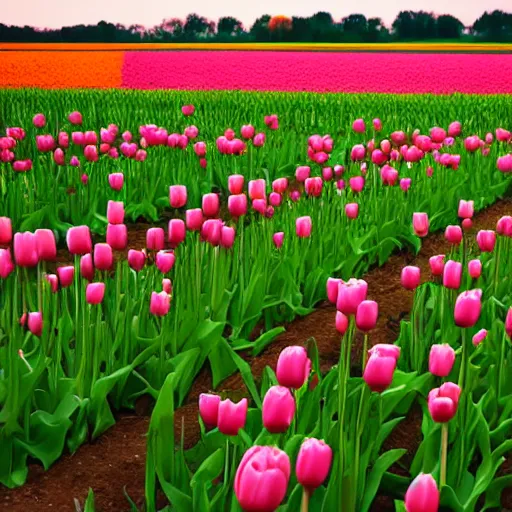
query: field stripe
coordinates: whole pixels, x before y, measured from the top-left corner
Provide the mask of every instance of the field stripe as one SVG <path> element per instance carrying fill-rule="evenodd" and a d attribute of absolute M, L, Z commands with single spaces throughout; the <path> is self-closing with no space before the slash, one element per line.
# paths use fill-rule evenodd
<path fill-rule="evenodd" d="M 3 52 L 0 57 L 1 64 L 0 81 L 0 87 L 8 88 L 35 87 L 48 89 L 69 88 L 119 88 L 122 84 L 122 76 L 123 52 L 61 52 L 21 51 Z"/>
<path fill-rule="evenodd" d="M 208 56 L 202 52 L 190 51 L 186 52 L 126 52 L 123 69 L 123 87 L 137 89 L 224 90 L 341 92 L 354 93 L 416 93 L 449 94 L 458 92 L 472 94 L 512 94 L 512 54 L 427 54 L 363 53 L 263 52 L 209 52 Z"/>

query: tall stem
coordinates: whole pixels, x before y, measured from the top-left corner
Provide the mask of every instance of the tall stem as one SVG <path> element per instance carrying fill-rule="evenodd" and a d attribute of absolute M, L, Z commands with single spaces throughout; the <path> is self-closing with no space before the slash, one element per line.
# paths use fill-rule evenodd
<path fill-rule="evenodd" d="M 440 479 L 440 488 L 446 485 L 446 479 L 447 459 L 448 437 L 448 422 L 442 424 L 441 431 L 441 446 Z"/>
<path fill-rule="evenodd" d="M 305 488 L 303 488 L 302 500 L 301 505 L 301 512 L 308 512 L 309 508 L 310 492 Z"/>

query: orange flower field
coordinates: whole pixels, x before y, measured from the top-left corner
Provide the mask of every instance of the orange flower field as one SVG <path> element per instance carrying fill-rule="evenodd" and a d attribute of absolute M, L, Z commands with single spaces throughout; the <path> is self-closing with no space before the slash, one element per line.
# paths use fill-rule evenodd
<path fill-rule="evenodd" d="M 9 88 L 31 87 L 48 88 L 116 88 L 122 85 L 122 68 L 124 52 L 120 51 L 99 52 L 83 51 L 60 51 L 56 52 L 46 51 L 8 51 L 2 53 L 1 60 L 0 87 Z"/>

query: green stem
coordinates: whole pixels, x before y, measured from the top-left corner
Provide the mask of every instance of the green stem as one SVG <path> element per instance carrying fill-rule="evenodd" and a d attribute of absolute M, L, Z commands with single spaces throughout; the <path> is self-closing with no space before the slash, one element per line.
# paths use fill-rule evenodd
<path fill-rule="evenodd" d="M 305 488 L 303 488 L 302 500 L 301 505 L 301 512 L 308 512 L 309 508 L 310 492 Z"/>
<path fill-rule="evenodd" d="M 448 422 L 442 424 L 441 429 L 441 446 L 440 479 L 440 488 L 446 485 L 446 479 L 447 459 L 448 437 Z"/>

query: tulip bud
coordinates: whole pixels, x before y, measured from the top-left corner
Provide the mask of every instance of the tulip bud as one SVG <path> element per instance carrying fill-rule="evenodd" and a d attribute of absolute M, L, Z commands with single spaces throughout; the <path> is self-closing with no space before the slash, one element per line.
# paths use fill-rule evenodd
<path fill-rule="evenodd" d="M 413 215 L 413 228 L 416 235 L 420 237 L 424 237 L 427 236 L 429 229 L 429 221 L 427 213 L 423 213 L 415 212 Z"/>
<path fill-rule="evenodd" d="M 0 278 L 5 279 L 12 273 L 14 269 L 14 265 L 12 261 L 11 254 L 9 249 L 0 249 Z"/>
<path fill-rule="evenodd" d="M 209 243 L 214 246 L 219 245 L 221 238 L 223 222 L 219 219 L 207 219 L 203 224 L 201 231 L 201 236 L 203 240 Z"/>
<path fill-rule="evenodd" d="M 75 270 L 73 266 L 66 266 L 62 267 L 57 267 L 57 274 L 62 288 L 66 288 L 70 286 L 73 282 L 74 278 L 74 272 Z"/>
<path fill-rule="evenodd" d="M 370 356 L 374 355 L 378 355 L 380 357 L 392 357 L 397 361 L 400 355 L 401 350 L 399 346 L 391 344 L 375 344 L 368 352 Z"/>
<path fill-rule="evenodd" d="M 482 303 L 481 302 L 482 290 L 477 289 L 462 292 L 456 299 L 454 315 L 456 325 L 460 327 L 466 328 L 474 326 L 477 322 L 480 316 Z"/>
<path fill-rule="evenodd" d="M 156 255 L 155 262 L 158 270 L 164 274 L 168 273 L 173 267 L 175 263 L 175 255 L 171 252 L 159 251 Z"/>
<path fill-rule="evenodd" d="M 146 247 L 151 250 L 156 251 L 160 251 L 164 249 L 164 244 L 165 234 L 163 228 L 149 228 L 146 233 Z"/>
<path fill-rule="evenodd" d="M 363 119 L 357 119 L 353 122 L 352 127 L 353 131 L 356 133 L 365 133 L 366 129 L 365 123 Z"/>
<path fill-rule="evenodd" d="M 357 309 L 356 316 L 356 325 L 358 329 L 364 332 L 367 332 L 375 328 L 377 322 L 378 314 L 378 306 L 377 302 L 369 300 L 363 300 L 359 305 Z"/>
<path fill-rule="evenodd" d="M 44 127 L 46 123 L 46 119 L 44 115 L 45 114 L 39 113 L 33 117 L 33 124 L 36 128 L 40 128 L 39 129 Z"/>
<path fill-rule="evenodd" d="M 199 397 L 199 413 L 203 422 L 207 428 L 212 429 L 217 427 L 218 419 L 218 415 L 219 405 L 221 400 L 220 396 L 211 394 L 206 394 L 202 393 Z"/>
<path fill-rule="evenodd" d="M 480 230 L 477 234 L 476 240 L 479 247 L 482 252 L 492 252 L 494 249 L 496 241 L 496 233 L 491 230 Z"/>
<path fill-rule="evenodd" d="M 30 332 L 34 335 L 40 337 L 42 333 L 43 325 L 43 320 L 41 312 L 32 312 L 28 314 L 28 318 L 27 325 Z"/>
<path fill-rule="evenodd" d="M 251 200 L 260 199 L 266 199 L 266 194 L 265 190 L 266 186 L 266 183 L 264 179 L 255 180 L 249 181 L 248 189 L 249 193 L 249 197 Z"/>
<path fill-rule="evenodd" d="M 324 441 L 313 438 L 307 438 L 302 444 L 299 451 L 296 463 L 296 474 L 298 482 L 306 489 L 310 492 L 321 486 L 328 476 L 332 460 L 332 450 Z"/>
<path fill-rule="evenodd" d="M 444 262 L 445 255 L 444 254 L 442 255 L 438 255 L 434 256 L 429 259 L 429 264 L 431 272 L 433 276 L 441 276 L 443 275 L 445 263 Z"/>
<path fill-rule="evenodd" d="M 184 221 L 180 219 L 170 219 L 168 226 L 168 239 L 170 244 L 172 248 L 176 247 L 185 240 L 186 236 L 186 230 Z"/>
<path fill-rule="evenodd" d="M 38 256 L 40 261 L 55 261 L 57 252 L 55 237 L 53 231 L 49 229 L 37 229 L 34 234 L 36 240 Z"/>
<path fill-rule="evenodd" d="M 214 193 L 209 193 L 202 196 L 202 208 L 203 212 L 206 217 L 216 217 L 219 213 L 219 207 L 220 209 L 219 200 L 219 196 Z"/>
<path fill-rule="evenodd" d="M 124 203 L 121 201 L 113 201 L 109 200 L 107 206 L 107 217 L 108 223 L 113 224 L 122 224 L 124 221 Z"/>
<path fill-rule="evenodd" d="M 99 270 L 106 271 L 111 269 L 113 262 L 113 257 L 112 250 L 111 246 L 107 243 L 97 243 L 94 247 L 94 266 Z"/>
<path fill-rule="evenodd" d="M 151 296 L 150 305 L 150 313 L 156 316 L 160 316 L 162 317 L 168 314 L 170 307 L 170 296 L 165 291 L 159 292 L 161 293 L 152 292 Z"/>
<path fill-rule="evenodd" d="M 72 125 L 81 125 L 83 121 L 82 115 L 81 113 L 77 111 L 74 111 L 69 114 L 68 119 Z"/>
<path fill-rule="evenodd" d="M 359 207 L 358 203 L 349 203 L 345 205 L 345 210 L 346 216 L 350 219 L 356 219 L 358 216 L 359 211 Z"/>
<path fill-rule="evenodd" d="M 336 314 L 335 321 L 335 325 L 336 329 L 340 334 L 344 335 L 346 332 L 348 328 L 349 324 L 349 320 L 347 316 L 340 311 L 337 311 Z"/>
<path fill-rule="evenodd" d="M 496 227 L 496 232 L 500 235 L 506 236 L 508 237 L 512 237 L 512 216 L 502 216 L 498 221 Z M 1 217 L 0 219 L 0 244 L 1 242 Z"/>
<path fill-rule="evenodd" d="M 88 304 L 95 305 L 99 304 L 103 301 L 105 290 L 105 283 L 96 282 L 98 283 L 88 283 L 86 290 L 86 300 Z"/>
<path fill-rule="evenodd" d="M 412 182 L 411 178 L 404 178 L 400 180 L 400 188 L 405 192 L 406 192 L 410 189 L 411 183 Z"/>
<path fill-rule="evenodd" d="M 352 278 L 347 281 L 339 283 L 338 294 L 336 302 L 337 310 L 342 312 L 345 316 L 355 315 L 360 304 L 366 300 L 368 285 L 366 281 Z"/>
<path fill-rule="evenodd" d="M 312 226 L 311 217 L 307 216 L 303 216 L 305 217 L 300 217 L 296 219 L 296 233 L 298 237 L 303 238 L 309 238 L 311 235 Z"/>
<path fill-rule="evenodd" d="M 286 178 L 279 178 L 275 180 L 274 180 L 272 184 L 272 188 L 274 192 L 281 195 L 282 194 L 287 190 L 288 186 L 288 179 Z"/>
<path fill-rule="evenodd" d="M 471 219 L 469 218 L 465 218 L 462 222 L 462 228 L 464 231 L 468 231 L 471 229 L 473 224 Z"/>
<path fill-rule="evenodd" d="M 169 194 L 170 206 L 174 208 L 180 208 L 184 206 L 187 202 L 187 187 L 184 185 L 174 185 L 169 187 Z"/>
<path fill-rule="evenodd" d="M 300 182 L 305 182 L 310 176 L 310 174 L 311 170 L 309 166 L 300 166 L 296 168 L 295 176 L 297 181 Z"/>
<path fill-rule="evenodd" d="M 354 193 L 358 193 L 362 191 L 364 187 L 365 181 L 365 179 L 361 176 L 357 176 L 349 179 L 349 185 L 351 189 Z"/>
<path fill-rule="evenodd" d="M 293 202 L 297 202 L 300 198 L 301 195 L 299 191 L 297 190 L 293 190 L 290 194 L 290 198 Z"/>
<path fill-rule="evenodd" d="M 116 191 L 120 191 L 123 187 L 124 181 L 124 177 L 123 173 L 113 173 L 108 176 L 108 178 L 109 184 L 112 189 Z"/>
<path fill-rule="evenodd" d="M 462 272 L 462 264 L 452 260 L 448 260 L 445 265 L 443 275 L 443 284 L 446 288 L 453 289 L 459 289 L 461 284 Z"/>
<path fill-rule="evenodd" d="M 245 427 L 248 405 L 247 399 L 244 398 L 236 404 L 228 399 L 221 401 L 218 408 L 218 422 L 217 424 L 219 431 L 225 435 L 232 436 L 238 435 L 239 430 Z"/>
<path fill-rule="evenodd" d="M 396 366 L 396 360 L 394 357 L 386 356 L 381 356 L 378 352 L 372 354 L 368 360 L 363 374 L 363 378 L 370 389 L 373 391 L 381 393 L 387 389 L 391 384 Z"/>
<path fill-rule="evenodd" d="M 410 290 L 414 290 L 420 285 L 420 281 L 421 277 L 419 268 L 415 266 L 407 266 L 402 269 L 401 276 L 401 283 L 404 288 Z"/>
<path fill-rule="evenodd" d="M 463 235 L 461 227 L 457 225 L 448 225 L 445 231 L 445 238 L 450 244 L 455 245 L 459 245 L 463 239 Z"/>
<path fill-rule="evenodd" d="M 188 117 L 193 115 L 195 111 L 195 109 L 194 105 L 190 104 L 188 105 L 186 105 L 182 106 L 181 110 L 184 116 Z"/>
<path fill-rule="evenodd" d="M 295 413 L 295 401 L 290 391 L 287 387 L 279 386 L 271 386 L 268 390 L 264 397 L 262 409 L 263 426 L 271 433 L 284 433 L 290 426 Z"/>
<path fill-rule="evenodd" d="M 329 301 L 333 304 L 335 304 L 337 300 L 338 295 L 339 285 L 344 281 L 341 279 L 328 277 L 326 285 L 327 296 Z"/>
<path fill-rule="evenodd" d="M 433 389 L 429 392 L 428 399 L 428 408 L 433 420 L 438 423 L 445 423 L 451 420 L 456 415 L 461 390 L 459 386 L 451 382 L 446 382 L 438 388 Z"/>
<path fill-rule="evenodd" d="M 242 138 L 248 140 L 253 138 L 255 134 L 255 130 L 254 126 L 250 125 L 243 125 L 240 131 Z"/>
<path fill-rule="evenodd" d="M 122 224 L 108 224 L 106 234 L 106 240 L 108 244 L 112 247 L 112 249 L 120 251 L 125 249 L 127 245 L 128 241 L 127 229 L 126 225 Z"/>
<path fill-rule="evenodd" d="M 512 307 L 510 307 L 507 314 L 505 322 L 505 331 L 510 339 L 512 340 Z"/>
<path fill-rule="evenodd" d="M 144 252 L 131 249 L 128 252 L 127 260 L 130 267 L 137 272 L 141 271 L 145 264 L 146 256 Z"/>
<path fill-rule="evenodd" d="M 0 217 L 0 245 L 8 245 L 11 243 L 13 234 L 12 229 L 12 225 L 10 217 Z"/>
<path fill-rule="evenodd" d="M 286 453 L 277 448 L 268 446 L 253 446 L 244 455 L 236 472 L 234 486 L 235 494 L 242 509 L 248 512 L 273 512 L 277 509 L 285 497 L 290 475 L 290 460 Z"/>
<path fill-rule="evenodd" d="M 186 210 L 186 226 L 188 230 L 193 231 L 198 231 L 200 230 L 204 220 L 203 213 L 201 208 L 197 208 L 195 209 L 190 209 Z"/>
<path fill-rule="evenodd" d="M 80 262 L 80 272 L 83 278 L 90 281 L 94 280 L 94 275 L 95 271 L 93 265 L 93 260 L 91 254 L 86 254 L 81 257 Z"/>
<path fill-rule="evenodd" d="M 281 204 L 282 200 L 282 196 L 279 194 L 275 192 L 273 192 L 269 194 L 269 201 L 271 206 L 277 207 Z"/>
<path fill-rule="evenodd" d="M 28 232 L 20 233 L 22 232 L 14 234 L 14 256 L 16 265 L 23 267 L 35 267 L 39 261 L 37 246 L 37 237 L 32 233 Z"/>
<path fill-rule="evenodd" d="M 48 274 L 45 276 L 47 281 L 50 285 L 50 290 L 51 288 L 52 293 L 56 293 L 58 290 L 59 281 L 57 275 L 53 274 Z"/>
<path fill-rule="evenodd" d="M 472 338 L 472 342 L 475 347 L 479 345 L 487 336 L 488 332 L 486 329 L 482 329 L 476 333 Z"/>
<path fill-rule="evenodd" d="M 434 375 L 440 377 L 447 377 L 450 373 L 453 367 L 455 360 L 455 350 L 447 344 L 436 344 L 431 347 L 429 359 L 429 371 Z"/>
<path fill-rule="evenodd" d="M 468 218 L 472 218 L 474 214 L 474 201 L 470 201 L 460 200 L 458 210 L 458 216 L 463 219 Z"/>
<path fill-rule="evenodd" d="M 478 259 L 474 259 L 468 262 L 468 272 L 472 279 L 478 279 L 481 275 L 482 268 L 482 264 L 480 260 Z"/>
<path fill-rule="evenodd" d="M 276 369 L 276 374 L 278 382 L 282 386 L 294 389 L 300 389 L 309 377 L 311 369 L 311 362 L 304 347 L 298 346 L 289 346 L 282 350 L 279 356 Z"/>
<path fill-rule="evenodd" d="M 405 496 L 405 504 L 406 512 L 438 512 L 440 498 L 440 494 L 435 481 L 432 475 L 420 473 L 413 481 L 410 485 Z"/>
<path fill-rule="evenodd" d="M 235 195 L 240 194 L 242 194 L 243 190 L 244 182 L 244 176 L 242 175 L 232 175 L 228 177 L 228 189 L 230 193 L 231 194 Z"/>

